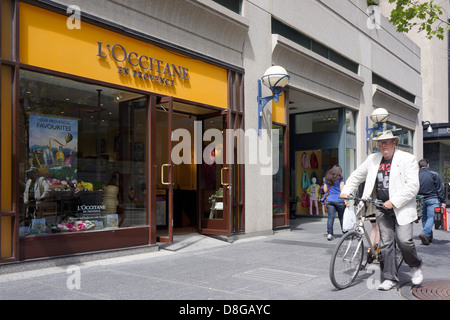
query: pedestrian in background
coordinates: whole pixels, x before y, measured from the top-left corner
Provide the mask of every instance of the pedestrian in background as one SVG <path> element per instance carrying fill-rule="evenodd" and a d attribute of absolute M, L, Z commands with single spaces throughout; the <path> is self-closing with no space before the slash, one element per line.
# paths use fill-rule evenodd
<path fill-rule="evenodd" d="M 342 168 L 338 165 L 334 165 L 327 173 L 325 177 L 325 181 L 324 190 L 326 194 L 329 191 L 327 198 L 326 206 L 328 211 L 327 232 L 327 238 L 329 241 L 334 239 L 334 222 L 337 212 L 340 225 L 342 230 L 343 219 L 343 215 L 345 210 L 345 204 L 343 200 L 339 198 L 341 191 L 344 186 L 344 180 L 342 176 Z"/>
<path fill-rule="evenodd" d="M 423 196 L 424 204 L 423 202 L 422 221 L 423 228 L 422 232 L 419 236 L 423 245 L 428 245 L 432 242 L 433 236 L 432 230 L 434 225 L 435 208 L 440 208 L 438 207 L 446 208 L 445 196 L 442 181 L 437 173 L 429 169 L 429 163 L 427 159 L 423 159 L 419 161 L 419 178 L 420 184 L 419 195 Z"/>

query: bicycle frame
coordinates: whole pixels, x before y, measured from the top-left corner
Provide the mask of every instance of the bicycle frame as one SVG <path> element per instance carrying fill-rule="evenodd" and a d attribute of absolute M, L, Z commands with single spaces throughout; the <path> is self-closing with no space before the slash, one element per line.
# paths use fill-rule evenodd
<path fill-rule="evenodd" d="M 375 259 L 378 259 L 378 255 L 372 242 L 370 239 L 369 235 L 366 230 L 364 223 L 366 219 L 366 216 L 368 208 L 367 204 L 364 202 L 369 202 L 368 200 L 358 199 L 360 201 L 357 207 L 356 214 L 356 220 L 354 228 L 354 230 L 360 233 L 362 238 L 362 236 L 364 236 L 368 245 L 368 247 L 375 256 Z M 357 250 L 361 246 L 362 242 L 362 240 L 358 245 Z"/>

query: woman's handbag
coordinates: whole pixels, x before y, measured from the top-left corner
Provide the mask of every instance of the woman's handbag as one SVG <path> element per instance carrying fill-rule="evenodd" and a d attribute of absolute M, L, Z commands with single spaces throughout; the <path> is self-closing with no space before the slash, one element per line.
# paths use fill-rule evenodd
<path fill-rule="evenodd" d="M 327 194 L 326 192 L 320 200 L 320 202 L 324 205 L 323 210 L 327 213 L 328 213 L 327 206 L 326 207 L 327 200 L 327 196 L 328 198 L 329 192 L 330 191 L 328 188 Z"/>

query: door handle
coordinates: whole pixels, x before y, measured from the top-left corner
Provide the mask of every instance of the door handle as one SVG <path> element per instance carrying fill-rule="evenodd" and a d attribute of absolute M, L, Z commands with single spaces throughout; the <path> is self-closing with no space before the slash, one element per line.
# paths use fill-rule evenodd
<path fill-rule="evenodd" d="M 170 185 L 170 183 L 168 182 L 164 182 L 164 169 L 165 167 L 169 167 L 172 165 L 170 164 L 164 164 L 162 165 L 161 166 L 161 183 L 164 185 Z"/>
<path fill-rule="evenodd" d="M 229 183 L 224 183 L 223 180 L 223 172 L 224 170 L 228 170 L 229 168 L 227 167 L 223 167 L 221 170 L 221 184 L 224 186 L 229 186 Z"/>

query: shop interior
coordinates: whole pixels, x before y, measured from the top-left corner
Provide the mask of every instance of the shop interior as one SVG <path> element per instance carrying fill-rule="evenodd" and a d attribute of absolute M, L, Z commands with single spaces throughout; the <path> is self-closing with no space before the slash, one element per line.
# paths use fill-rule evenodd
<path fill-rule="evenodd" d="M 85 83 L 29 71 L 20 70 L 20 104 L 19 123 L 21 131 L 19 148 L 21 157 L 19 165 L 20 187 L 20 221 L 19 232 L 21 237 L 48 235 L 67 232 L 94 231 L 148 225 L 147 204 L 147 119 L 148 97 L 141 94 Z M 173 112 L 169 113 L 167 102 L 156 105 L 156 156 L 157 162 L 156 193 L 158 234 L 167 232 L 169 224 L 173 226 L 175 231 L 194 231 L 201 219 L 220 219 L 223 214 L 223 201 L 221 185 L 221 164 L 194 161 L 194 126 L 200 127 L 200 146 L 213 161 L 223 152 L 219 142 L 203 141 L 203 132 L 214 127 L 221 134 L 224 127 L 224 118 L 220 111 L 178 102 L 173 102 Z M 184 129 L 190 140 L 183 143 L 189 146 L 182 148 L 179 155 L 183 158 L 185 152 L 191 151 L 191 159 L 182 163 L 172 163 L 169 159 L 169 139 L 174 136 L 169 130 L 169 120 L 173 121 L 171 130 Z M 168 195 L 169 189 L 173 192 L 173 222 L 168 222 L 169 199 Z M 172 178 L 164 164 L 172 164 Z M 171 141 L 174 148 L 183 141 Z M 167 187 L 169 179 L 173 186 Z"/>
<path fill-rule="evenodd" d="M 20 70 L 20 153 L 21 157 L 19 165 L 21 205 L 19 236 L 47 235 L 56 233 L 111 229 L 147 224 L 145 197 L 146 197 L 146 160 L 145 156 L 147 99 L 144 95 L 98 86 L 33 72 Z"/>
<path fill-rule="evenodd" d="M 351 170 L 354 165 L 354 148 L 349 145 L 343 147 L 341 138 L 343 134 L 351 137 L 354 133 L 354 113 L 347 111 L 339 105 L 296 90 L 290 90 L 289 95 L 290 135 L 290 148 L 289 152 L 290 162 L 290 187 L 289 194 L 291 219 L 300 216 L 306 217 L 317 216 L 326 216 L 327 214 L 324 206 L 320 201 L 323 195 L 324 178 L 328 170 L 336 164 L 340 164 L 343 169 Z M 342 155 L 341 149 L 345 149 L 347 154 Z"/>
<path fill-rule="evenodd" d="M 204 133 L 210 129 L 215 129 L 218 134 L 223 135 L 225 119 L 220 110 L 216 110 L 174 101 L 172 116 L 172 130 L 175 134 L 169 134 L 170 113 L 168 103 L 161 103 L 157 105 L 156 121 L 157 139 L 157 169 L 156 173 L 157 203 L 157 230 L 158 236 L 167 236 L 169 231 L 168 221 L 169 192 L 173 191 L 173 220 L 172 224 L 174 234 L 194 232 L 198 229 L 200 221 L 204 219 L 223 219 L 223 191 L 221 182 L 223 142 L 213 140 L 209 142 L 207 137 L 204 142 Z M 169 139 L 172 139 L 171 152 L 169 150 Z M 169 176 L 169 167 L 172 167 L 172 177 Z M 170 189 L 170 179 L 172 179 L 172 186 Z"/>

